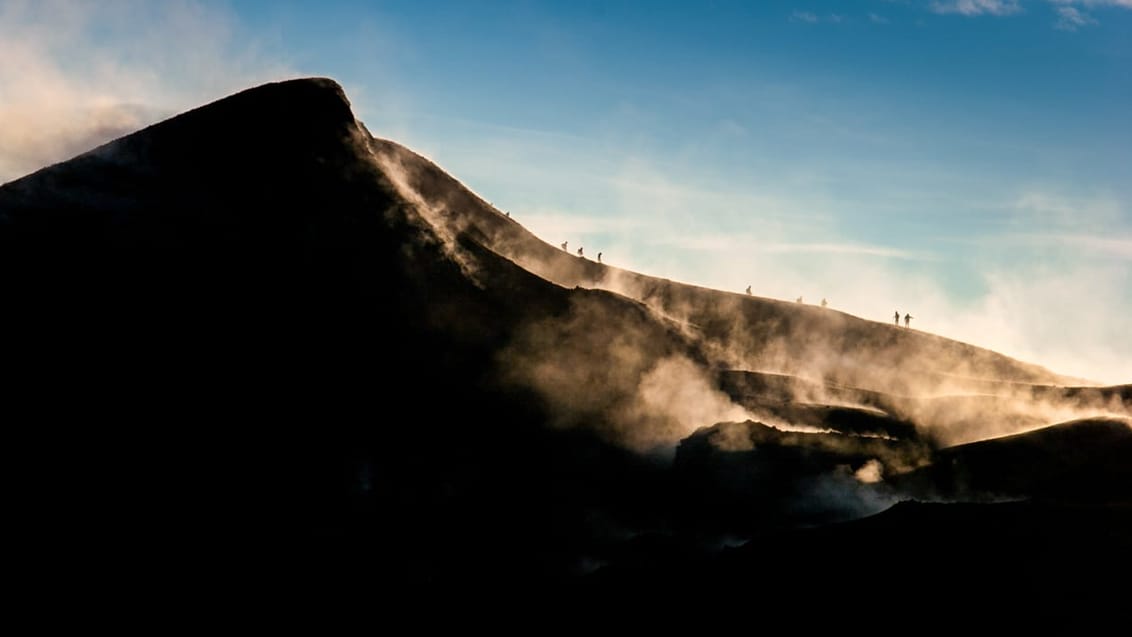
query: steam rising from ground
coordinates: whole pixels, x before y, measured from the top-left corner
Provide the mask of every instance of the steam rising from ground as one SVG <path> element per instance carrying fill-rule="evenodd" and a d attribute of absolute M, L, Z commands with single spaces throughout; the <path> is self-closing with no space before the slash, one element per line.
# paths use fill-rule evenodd
<path fill-rule="evenodd" d="M 1043 262 L 1000 263 L 1000 259 L 1026 259 L 1007 255 L 1024 251 L 1021 246 L 986 247 L 1002 255 L 980 257 L 981 269 L 974 276 L 982 291 L 962 301 L 931 273 L 944 268 L 921 266 L 898 259 L 847 253 L 802 257 L 798 254 L 778 254 L 762 251 L 759 237 L 750 237 L 745 248 L 705 251 L 672 246 L 673 258 L 685 258 L 696 265 L 697 276 L 676 279 L 739 293 L 751 284 L 755 295 L 789 302 L 801 296 L 805 305 L 814 306 L 825 296 L 831 308 L 887 324 L 895 311 L 912 314 L 911 328 L 988 348 L 1078 379 L 1084 383 L 1115 384 L 1132 382 L 1132 352 L 1123 336 L 1132 303 L 1131 261 L 1128 256 L 1090 251 L 1082 245 L 1053 245 L 1042 247 Z M 952 271 L 970 267 L 970 263 L 950 265 Z"/>
<path fill-rule="evenodd" d="M 849 169 L 846 186 L 882 181 L 885 187 L 855 200 L 830 199 L 821 156 L 797 162 L 818 183 L 791 179 L 792 173 L 772 164 L 753 168 L 722 163 L 704 164 L 610 145 L 596 154 L 591 145 L 515 136 L 505 153 L 448 151 L 460 174 L 492 185 L 495 192 L 514 193 L 505 205 L 520 222 L 551 245 L 585 246 L 588 256 L 603 251 L 607 265 L 740 294 L 749 284 L 756 296 L 791 301 L 800 296 L 810 306 L 827 297 L 832 308 L 887 323 L 895 310 L 914 316 L 910 327 L 992 349 L 1076 377 L 1107 385 L 1132 382 L 1132 347 L 1123 336 L 1132 307 L 1132 210 L 1122 188 L 1089 190 L 1078 184 L 1040 176 L 992 182 L 971 193 L 949 180 L 904 173 L 898 161 Z M 938 220 L 955 215 L 980 219 L 978 227 L 938 227 Z M 522 175 L 519 183 L 499 175 Z"/>
<path fill-rule="evenodd" d="M 501 230 L 487 231 L 489 243 L 527 269 L 563 286 L 602 289 L 646 304 L 658 322 L 679 332 L 718 368 L 787 375 L 797 379 L 778 400 L 852 408 L 915 422 L 923 434 L 943 446 L 1011 434 L 1079 418 L 1128 415 L 1129 408 L 1116 393 L 1066 392 L 1057 386 L 1090 385 L 1088 381 L 1056 375 L 1050 370 L 921 330 L 883 321 L 861 321 L 839 310 L 783 300 L 686 286 L 595 262 L 595 256 L 581 257 L 555 247 L 532 252 L 528 242 L 516 241 L 508 224 Z M 597 306 L 575 307 L 573 319 L 586 327 L 556 327 L 556 338 L 535 338 L 529 332 L 513 351 L 513 374 L 523 375 L 563 413 L 563 422 L 599 427 L 616 439 L 637 449 L 673 443 L 700 426 L 755 417 L 785 431 L 806 431 L 808 426 L 784 420 L 761 410 L 733 405 L 688 361 L 650 350 L 648 339 L 620 335 L 614 344 L 603 343 L 612 320 Z M 410 201 L 414 200 L 457 257 L 453 233 L 464 231 L 478 216 L 449 208 L 449 196 L 432 194 L 431 201 L 412 188 L 405 167 L 387 157 L 382 164 Z M 597 422 L 599 413 L 616 413 L 613 422 Z M 614 377 L 619 366 L 627 376 Z"/>
<path fill-rule="evenodd" d="M 786 311 L 813 314 L 816 322 L 793 328 L 777 319 L 767 320 L 747 306 L 780 302 L 768 299 L 750 299 L 736 293 L 729 301 L 712 300 L 708 317 L 702 299 L 655 295 L 656 280 L 613 268 L 585 284 L 640 300 L 700 344 L 716 365 L 731 369 L 789 375 L 806 382 L 794 382 L 784 400 L 870 410 L 917 423 L 923 433 L 943 446 L 1012 434 L 1066 421 L 1094 417 L 1121 417 L 1129 414 L 1129 406 L 1114 392 L 1059 390 L 1059 386 L 1092 385 L 1088 381 L 1059 376 L 1046 369 L 1001 357 L 988 350 L 886 324 L 863 328 L 848 325 L 844 314 L 831 308 L 791 307 Z M 577 264 L 562 260 L 528 259 L 524 265 L 552 280 L 577 282 Z M 800 430 L 797 425 L 760 412 L 759 419 L 783 430 Z M 720 338 L 707 337 L 701 328 L 707 321 L 728 324 Z"/>
<path fill-rule="evenodd" d="M 595 430 L 609 440 L 641 452 L 670 452 L 677 442 L 699 428 L 723 421 L 748 419 L 751 415 L 710 384 L 701 367 L 656 338 L 655 327 L 646 322 L 631 324 L 622 317 L 611 316 L 600 297 L 579 296 L 572 299 L 572 309 L 567 317 L 550 319 L 526 326 L 500 356 L 510 381 L 533 388 L 547 401 L 559 427 L 583 426 Z"/>
<path fill-rule="evenodd" d="M 721 421 L 750 419 L 751 414 L 713 386 L 701 367 L 673 348 L 678 339 L 662 331 L 667 324 L 645 315 L 632 315 L 633 305 L 605 294 L 575 293 L 571 298 L 571 310 L 566 317 L 552 317 L 524 326 L 499 357 L 510 382 L 532 388 L 547 401 L 559 427 L 588 427 L 607 439 L 640 452 L 671 452 L 677 442 L 698 429 Z M 370 148 L 365 149 L 402 198 L 416 211 L 441 243 L 446 253 L 477 284 L 476 267 L 458 244 L 458 235 L 470 229 L 481 216 L 475 211 L 463 210 L 453 201 L 463 186 L 450 181 L 455 190 L 431 188 L 427 195 L 417 188 L 427 164 L 410 155 Z M 549 280 L 563 283 L 564 278 L 548 276 Z M 499 214 L 493 210 L 480 210 L 480 214 Z M 499 232 L 491 240 L 506 241 Z M 479 206 L 489 205 L 473 195 Z M 531 268 L 537 273 L 548 265 Z M 475 229 L 481 233 L 486 229 L 477 225 Z M 521 264 L 532 267 L 530 259 Z"/>
<path fill-rule="evenodd" d="M 414 174 L 402 162 L 400 157 L 385 152 L 375 151 L 366 140 L 358 140 L 364 147 L 361 152 L 372 157 L 375 163 L 397 192 L 428 225 L 439 241 L 442 249 L 461 269 L 472 282 L 480 285 L 474 264 L 466 258 L 456 244 L 457 234 L 464 229 L 459 222 L 461 217 L 457 215 L 452 215 L 446 202 L 442 200 L 438 201 L 424 196 L 414 184 Z"/>
<path fill-rule="evenodd" d="M 604 222 L 601 235 L 571 226 L 567 235 L 535 225 L 547 241 L 571 240 L 570 252 L 512 255 L 526 268 L 564 286 L 603 289 L 646 303 L 662 323 L 697 343 L 712 364 L 722 368 L 788 374 L 809 382 L 793 386 L 792 401 L 859 407 L 913 420 L 943 444 L 954 444 L 1089 416 L 1127 415 L 1129 407 L 1114 396 L 1037 394 L 1027 385 L 985 384 L 977 379 L 992 375 L 954 348 L 885 340 L 837 340 L 838 329 L 799 331 L 751 315 L 742 289 L 751 284 L 759 302 L 805 300 L 798 312 L 822 312 L 833 322 L 842 312 L 888 324 L 892 310 L 913 313 L 913 330 L 946 336 L 1047 365 L 1051 370 L 1099 382 L 1132 383 L 1132 354 L 1126 339 L 1132 245 L 1124 235 L 1122 203 L 1027 192 L 1010 204 L 1018 222 L 988 249 L 1042 246 L 1047 259 L 1009 269 L 993 262 L 984 273 L 985 293 L 972 303 L 958 305 L 926 270 L 908 265 L 932 256 L 915 251 L 838 243 L 821 236 L 799 242 L 788 220 L 797 216 L 820 227 L 820 201 L 805 215 L 773 192 L 761 198 L 686 186 L 640 162 L 632 162 L 633 170 L 612 180 L 622 206 L 648 208 L 648 218 L 569 214 L 559 217 Z M 219 9 L 189 1 L 155 4 L 131 0 L 92 4 L 56 0 L 36 3 L 0 0 L 0 183 L 68 157 L 169 115 L 251 84 L 290 75 L 237 36 L 234 19 Z M 563 424 L 592 426 L 637 449 L 672 443 L 703 425 L 751 418 L 750 409 L 732 403 L 684 353 L 657 349 L 648 330 L 607 332 L 600 304 L 582 301 L 563 325 L 529 326 L 508 351 L 514 371 L 562 409 Z M 469 221 L 446 197 L 422 196 L 398 158 L 378 153 L 374 158 L 402 196 L 426 218 L 456 262 L 476 281 L 474 268 L 454 243 Z M 705 337 L 703 308 L 697 299 L 658 296 L 654 280 L 629 272 L 687 272 L 677 280 L 736 292 L 731 302 L 715 306 L 714 328 L 727 324 L 724 338 Z M 687 220 L 703 206 L 744 210 L 748 229 L 715 235 Z M 833 385 L 888 393 L 888 401 L 829 389 Z M 1063 232 L 1037 236 L 1031 228 L 1035 217 Z M 592 269 L 597 251 L 616 267 Z M 902 361 L 900 375 L 886 365 L 862 361 Z M 575 259 L 572 249 L 586 245 L 588 260 Z M 633 241 L 617 241 L 616 234 L 644 234 Z M 1110 237 L 1091 236 L 1101 227 L 1115 229 Z M 813 306 L 824 295 L 832 302 L 827 310 Z M 650 246 L 647 256 L 636 245 Z"/>
<path fill-rule="evenodd" d="M 96 3 L 60 0 L 33 2 L 0 0 L 0 184 L 47 165 L 63 160 L 156 121 L 256 83 L 283 78 L 289 74 L 285 67 L 265 59 L 247 39 L 237 36 L 233 18 L 217 8 L 187 0 L 153 3 L 136 0 L 114 0 Z"/>
<path fill-rule="evenodd" d="M 710 385 L 701 370 L 686 358 L 670 357 L 660 361 L 643 376 L 626 411 L 618 415 L 614 424 L 631 445 L 638 448 L 652 448 L 673 444 L 701 427 L 723 421 L 750 418 L 750 413 L 734 403 L 724 394 Z M 668 427 L 654 427 L 648 425 L 660 422 L 669 423 Z"/>
<path fill-rule="evenodd" d="M 870 484 L 878 482 L 883 479 L 883 465 L 877 460 L 874 459 L 869 461 L 854 473 L 854 477 L 862 483 Z"/>
<path fill-rule="evenodd" d="M 376 152 L 375 160 L 404 198 L 421 214 L 457 263 L 475 280 L 474 268 L 455 239 L 466 232 L 530 271 L 565 288 L 605 290 L 649 307 L 649 320 L 625 321 L 627 305 L 606 304 L 612 297 L 575 293 L 570 316 L 527 327 L 512 343 L 504 358 L 512 381 L 532 387 L 547 399 L 562 426 L 584 426 L 600 431 L 613 440 L 639 450 L 672 445 L 698 428 L 719 422 L 757 419 L 784 431 L 815 431 L 811 424 L 795 422 L 762 408 L 767 396 L 735 405 L 706 375 L 709 368 L 773 374 L 792 379 L 773 401 L 845 407 L 878 417 L 914 422 L 922 434 L 940 445 L 959 444 L 1087 417 L 1128 415 L 1129 409 L 1117 391 L 1066 390 L 1061 387 L 1093 384 L 980 347 L 938 336 L 927 330 L 892 324 L 891 319 L 873 320 L 836 308 L 758 295 L 721 291 L 641 274 L 597 260 L 594 248 L 583 256 L 540 239 L 450 178 L 428 173 L 430 163 L 412 152 Z M 670 349 L 675 334 L 705 359 L 694 364 L 685 353 Z M 880 269 L 870 275 L 869 284 L 890 292 L 897 287 Z M 933 301 L 932 287 L 924 283 L 922 298 L 929 317 L 947 302 Z M 1057 277 L 1048 277 L 1039 284 L 1065 288 Z M 1000 305 L 1011 301 L 1005 290 Z"/>

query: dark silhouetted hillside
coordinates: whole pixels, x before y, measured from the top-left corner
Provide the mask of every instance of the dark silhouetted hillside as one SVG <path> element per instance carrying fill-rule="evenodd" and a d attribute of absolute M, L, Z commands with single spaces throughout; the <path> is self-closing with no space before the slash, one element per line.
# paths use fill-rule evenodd
<path fill-rule="evenodd" d="M 64 578 L 72 588 L 158 606 L 205 581 L 211 594 L 357 595 L 373 604 L 478 597 L 583 601 L 618 589 L 749 584 L 769 601 L 793 592 L 874 603 L 852 587 L 856 577 L 910 604 L 909 577 L 929 596 L 950 592 L 953 572 L 978 581 L 1049 597 L 1039 581 L 1066 588 L 1110 569 L 1128 556 L 1128 386 L 1092 387 L 982 348 L 818 308 L 690 286 L 581 259 L 536 237 L 418 154 L 368 133 L 333 79 L 308 78 L 258 86 L 192 110 L 0 187 L 0 332 L 4 339 L 2 394 L 15 457 L 15 520 L 30 589 L 49 589 Z"/>

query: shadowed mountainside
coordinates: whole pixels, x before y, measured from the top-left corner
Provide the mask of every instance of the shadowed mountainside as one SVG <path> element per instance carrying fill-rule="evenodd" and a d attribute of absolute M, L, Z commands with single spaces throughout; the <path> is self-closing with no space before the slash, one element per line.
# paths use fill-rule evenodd
<path fill-rule="evenodd" d="M 991 436 L 1004 435 L 1078 418 L 1127 414 L 1132 404 L 1127 386 L 1097 387 L 985 349 L 923 332 L 863 319 L 832 309 L 714 290 L 653 277 L 575 256 L 538 238 L 510 217 L 491 206 L 429 160 L 392 141 L 374 139 L 374 155 L 386 174 L 393 175 L 399 190 L 417 203 L 428 219 L 450 236 L 461 236 L 511 260 L 531 272 L 566 287 L 605 289 L 641 302 L 696 343 L 711 369 L 722 375 L 787 376 L 803 392 L 790 397 L 795 402 L 824 402 L 832 395 L 875 394 L 881 397 L 868 405 L 899 419 L 914 420 L 924 434 L 933 436 L 940 444 L 957 444 Z M 745 405 L 754 416 L 774 418 L 773 414 Z"/>
<path fill-rule="evenodd" d="M 489 583 L 519 593 L 533 584 L 575 591 L 693 571 L 734 583 L 754 576 L 758 551 L 792 550 L 818 536 L 827 550 L 805 562 L 816 580 L 846 566 L 841 548 L 877 523 L 889 534 L 915 533 L 930 544 L 941 527 L 971 543 L 1000 525 L 996 501 L 1008 495 L 1039 543 L 1051 533 L 1088 533 L 1073 520 L 1111 520 L 1106 540 L 1125 552 L 1132 544 L 1127 516 L 1103 513 L 1129 504 L 1130 386 L 1087 387 L 1049 371 L 978 347 L 825 309 L 695 287 L 615 268 L 571 255 L 537 238 L 419 155 L 367 132 L 334 80 L 315 78 L 267 84 L 212 102 L 0 187 L 0 259 L 6 363 L 1 391 L 19 441 L 20 526 L 45 549 L 35 554 L 91 585 L 107 567 L 150 582 L 227 572 L 217 588 L 326 581 L 349 587 L 394 587 L 403 596 L 454 594 Z M 978 570 L 986 551 L 956 552 L 955 564 Z M 899 556 L 877 555 L 877 568 L 897 568 Z M 941 504 L 955 499 L 979 503 L 980 509 Z M 943 584 L 924 577 L 924 590 L 938 592 Z M 641 569 L 642 554 L 661 560 Z"/>
<path fill-rule="evenodd" d="M 760 371 L 805 373 L 810 376 L 868 387 L 874 383 L 890 391 L 909 383 L 900 379 L 933 374 L 932 385 L 949 376 L 957 386 L 982 381 L 986 383 L 1074 384 L 1074 380 L 988 350 L 928 334 L 863 319 L 830 309 L 726 292 L 659 279 L 575 256 L 537 237 L 474 194 L 432 162 L 389 140 L 375 140 L 376 154 L 388 172 L 400 173 L 405 188 L 421 196 L 437 223 L 469 235 L 487 247 L 547 279 L 568 287 L 607 288 L 646 303 L 662 314 L 673 318 L 714 346 L 722 364 Z"/>

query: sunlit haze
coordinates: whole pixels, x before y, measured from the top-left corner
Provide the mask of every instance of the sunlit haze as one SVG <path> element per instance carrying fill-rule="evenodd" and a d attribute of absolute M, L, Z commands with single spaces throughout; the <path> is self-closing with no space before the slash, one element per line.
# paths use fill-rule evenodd
<path fill-rule="evenodd" d="M 138 128 L 260 82 L 300 76 L 327 76 L 342 83 L 358 117 L 376 137 L 392 139 L 425 155 L 545 241 L 602 253 L 604 263 L 695 285 L 817 304 L 888 323 L 895 312 L 912 315 L 910 327 L 986 347 L 1066 375 L 1109 384 L 1132 383 L 1132 167 L 1132 3 L 1127 0 L 911 0 L 671 3 L 667 2 L 27 2 L 0 0 L 0 182 L 6 182 Z"/>

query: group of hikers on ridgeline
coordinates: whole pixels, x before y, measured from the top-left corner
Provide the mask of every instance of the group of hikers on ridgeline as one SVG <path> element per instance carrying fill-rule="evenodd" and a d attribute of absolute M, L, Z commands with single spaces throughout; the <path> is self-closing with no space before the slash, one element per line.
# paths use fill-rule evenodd
<path fill-rule="evenodd" d="M 912 317 L 909 312 L 904 315 L 904 321 L 905 327 L 909 327 Z M 900 312 L 896 311 L 894 314 L 894 323 L 899 327 L 901 317 Z M 560 246 L 563 251 L 568 251 L 568 242 L 564 241 Z M 752 288 L 749 284 L 744 291 L 748 295 L 752 295 Z M 828 306 L 828 300 L 824 298 L 821 301 L 821 306 L 824 308 Z M 583 247 L 577 248 L 577 255 L 583 258 Z M 602 262 L 602 253 L 598 252 L 597 257 L 598 264 Z M 796 300 L 797 303 L 803 303 L 803 297 L 799 296 Z"/>
<path fill-rule="evenodd" d="M 828 302 L 826 298 L 822 298 L 820 306 L 824 308 L 828 306 Z M 749 284 L 745 290 L 746 295 L 752 295 L 752 288 Z M 799 296 L 794 300 L 798 303 L 803 303 L 804 301 L 803 297 Z"/>
<path fill-rule="evenodd" d="M 579 247 L 577 251 L 577 256 L 584 258 L 583 251 L 583 247 Z M 567 251 L 568 241 L 564 241 L 560 246 L 562 250 Z M 602 257 L 603 253 L 599 252 L 597 255 L 597 262 L 600 263 L 602 262 Z"/>
<path fill-rule="evenodd" d="M 909 327 L 912 317 L 909 312 L 904 315 L 904 321 L 905 327 Z M 901 316 L 899 311 L 894 312 L 894 322 L 898 327 L 900 324 Z M 748 295 L 752 295 L 752 288 L 749 284 L 744 291 Z M 824 297 L 821 301 L 821 306 L 824 308 L 828 306 L 828 301 Z M 799 296 L 794 300 L 798 303 L 803 303 L 804 301 L 803 297 Z"/>

